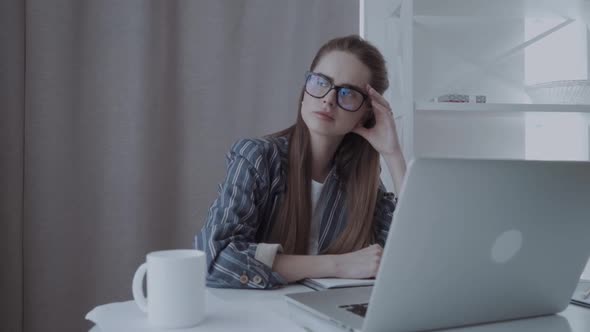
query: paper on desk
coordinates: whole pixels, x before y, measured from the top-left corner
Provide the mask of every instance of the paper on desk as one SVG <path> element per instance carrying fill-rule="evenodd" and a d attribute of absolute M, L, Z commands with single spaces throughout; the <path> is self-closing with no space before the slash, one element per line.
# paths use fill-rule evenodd
<path fill-rule="evenodd" d="M 305 285 L 314 288 L 326 289 L 335 288 L 353 287 L 364 286 L 373 286 L 375 279 L 353 279 L 331 278 L 315 278 L 313 279 L 305 279 L 301 282 Z"/>
<path fill-rule="evenodd" d="M 254 303 L 248 307 L 241 303 L 237 305 L 223 300 L 208 292 L 207 297 L 207 315 L 204 321 L 195 327 L 183 329 L 162 329 L 153 327 L 148 324 L 147 315 L 140 310 L 134 301 L 121 302 L 108 304 L 96 307 L 86 315 L 86 319 L 96 324 L 102 332 L 162 332 L 166 331 L 183 332 L 218 331 L 222 332 L 238 330 L 243 331 L 255 331 L 278 330 L 282 332 L 293 331 L 302 332 L 300 328 L 292 324 L 289 318 L 266 311 L 262 306 L 258 306 Z"/>
<path fill-rule="evenodd" d="M 580 280 L 572 296 L 571 303 L 581 306 L 585 307 L 590 308 L 590 297 L 587 296 L 588 292 L 590 292 L 590 281 L 586 280 Z"/>

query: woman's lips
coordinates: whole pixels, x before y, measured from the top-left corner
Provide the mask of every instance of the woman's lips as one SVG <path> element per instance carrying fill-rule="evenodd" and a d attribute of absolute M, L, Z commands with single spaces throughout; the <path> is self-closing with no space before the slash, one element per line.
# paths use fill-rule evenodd
<path fill-rule="evenodd" d="M 334 121 L 334 118 L 326 113 L 324 112 L 316 112 L 318 111 L 312 113 L 315 115 L 319 118 L 323 120 L 330 121 Z"/>

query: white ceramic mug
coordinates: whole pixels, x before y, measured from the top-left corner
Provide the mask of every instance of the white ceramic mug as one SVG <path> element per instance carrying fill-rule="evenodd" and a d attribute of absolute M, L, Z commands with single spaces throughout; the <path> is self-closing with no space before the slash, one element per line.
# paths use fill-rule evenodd
<path fill-rule="evenodd" d="M 196 250 L 167 250 L 148 253 L 145 262 L 137 270 L 134 276 L 132 287 L 134 300 L 142 311 L 147 313 L 149 323 L 154 326 L 165 328 L 179 328 L 190 327 L 198 324 L 204 319 L 206 311 L 205 275 L 206 263 L 206 257 L 204 252 Z M 147 299 L 143 292 L 143 279 L 147 272 Z"/>

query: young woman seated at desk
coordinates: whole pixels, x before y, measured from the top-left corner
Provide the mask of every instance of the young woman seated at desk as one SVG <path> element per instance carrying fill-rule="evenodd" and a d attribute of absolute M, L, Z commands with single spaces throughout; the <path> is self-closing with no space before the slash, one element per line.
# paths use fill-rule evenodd
<path fill-rule="evenodd" d="M 206 223 L 195 238 L 195 247 L 207 253 L 208 286 L 215 287 L 270 289 L 306 278 L 334 277 L 339 278 L 370 278 L 376 275 L 397 199 L 393 193 L 387 193 L 380 179 L 380 155 L 384 158 L 398 193 L 404 178 L 406 166 L 398 139 L 392 110 L 382 95 L 389 85 L 384 58 L 377 48 L 356 35 L 330 40 L 319 49 L 303 81 L 296 123 L 287 129 L 263 138 L 238 140 L 229 151 L 226 178 L 220 186 L 217 198 L 210 207 Z"/>

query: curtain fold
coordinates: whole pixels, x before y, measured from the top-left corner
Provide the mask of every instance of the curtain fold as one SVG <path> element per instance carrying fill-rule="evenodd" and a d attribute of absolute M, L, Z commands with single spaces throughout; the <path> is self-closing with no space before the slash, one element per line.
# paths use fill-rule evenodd
<path fill-rule="evenodd" d="M 1 75 L 2 85 L 23 86 L 26 77 L 26 96 L 11 93 L 10 98 L 16 98 L 9 114 L 4 111 L 11 102 L 2 95 L 2 130 L 6 125 L 12 131 L 11 138 L 2 137 L 2 178 L 12 181 L 8 187 L 2 186 L 2 237 L 10 237 L 8 252 L 18 253 L 9 267 L 10 277 L 17 281 L 24 280 L 24 296 L 15 290 L 2 306 L 13 306 L 16 325 L 20 312 L 24 309 L 24 331 L 81 331 L 91 328 L 83 316 L 96 305 L 131 299 L 130 283 L 134 272 L 150 250 L 192 247 L 193 236 L 199 230 L 225 171 L 224 155 L 233 141 L 241 137 L 258 136 L 285 128 L 295 120 L 298 96 L 304 73 L 320 45 L 330 38 L 358 32 L 358 0 L 248 1 L 217 0 L 199 1 L 29 0 L 20 7 L 26 18 L 0 42 L 10 41 L 13 63 L 1 62 L 15 72 L 14 79 Z M 7 125 L 5 119 L 13 120 L 14 124 Z M 19 241 L 21 227 L 24 239 Z"/>
<path fill-rule="evenodd" d="M 25 23 L 24 19 L 25 7 L 24 2 L 17 0 L 6 0 L 0 2 L 0 251 L 2 255 L 2 262 L 0 266 L 0 325 L 2 330 L 11 331 L 21 331 L 23 318 L 23 284 L 22 275 L 23 267 L 22 233 L 23 200 L 23 180 L 24 118 L 25 84 L 24 80 L 25 66 Z"/>

